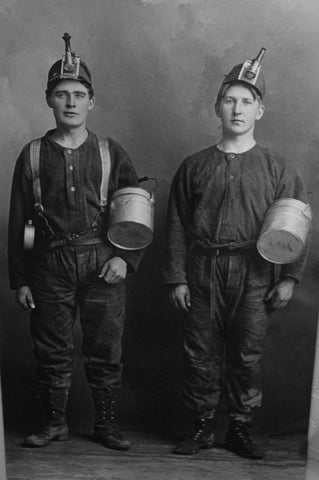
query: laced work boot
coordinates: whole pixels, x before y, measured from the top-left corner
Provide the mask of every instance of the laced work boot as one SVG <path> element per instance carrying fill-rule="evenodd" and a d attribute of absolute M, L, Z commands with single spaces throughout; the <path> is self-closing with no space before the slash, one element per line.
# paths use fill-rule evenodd
<path fill-rule="evenodd" d="M 63 388 L 53 389 L 43 390 L 41 393 L 41 399 L 43 403 L 44 411 L 44 426 L 38 431 L 28 436 L 24 439 L 23 446 L 30 447 L 43 447 L 48 445 L 52 441 L 63 441 L 68 439 L 68 427 L 66 423 L 65 414 L 66 407 L 68 396 L 68 390 Z"/>
<path fill-rule="evenodd" d="M 205 449 L 212 448 L 214 443 L 213 424 L 213 418 L 201 418 L 196 420 L 192 434 L 184 439 L 175 446 L 173 453 L 184 455 L 189 455 L 193 454 L 198 453 L 200 449 Z"/>
<path fill-rule="evenodd" d="M 115 410 L 116 396 L 114 391 L 110 391 L 106 389 L 92 389 L 96 413 L 95 423 L 93 433 L 94 440 L 108 448 L 118 450 L 128 450 L 130 447 L 130 442 L 124 438 L 123 434 L 120 432 L 115 419 Z"/>
<path fill-rule="evenodd" d="M 225 447 L 230 450 L 239 455 L 247 458 L 256 459 L 263 459 L 263 453 L 253 441 L 247 429 L 247 424 L 237 421 L 232 421 L 231 423 L 225 439 Z"/>

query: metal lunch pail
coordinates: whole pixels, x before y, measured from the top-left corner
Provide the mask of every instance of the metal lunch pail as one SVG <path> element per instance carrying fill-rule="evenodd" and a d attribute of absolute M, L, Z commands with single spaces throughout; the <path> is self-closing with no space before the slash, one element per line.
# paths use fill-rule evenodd
<path fill-rule="evenodd" d="M 279 264 L 285 264 L 293 262 L 299 257 L 303 250 L 310 230 L 312 215 L 310 205 L 296 199 L 290 198 L 283 198 L 274 202 L 267 212 L 263 224 L 257 243 L 257 249 L 261 256 L 272 263 Z"/>
<path fill-rule="evenodd" d="M 126 187 L 118 190 L 112 195 L 110 206 L 110 215 L 109 228 L 107 234 L 109 241 L 115 246 L 127 250 L 135 250 L 143 248 L 147 246 L 151 243 L 153 238 L 154 218 L 154 192 L 150 192 L 140 187 Z"/>

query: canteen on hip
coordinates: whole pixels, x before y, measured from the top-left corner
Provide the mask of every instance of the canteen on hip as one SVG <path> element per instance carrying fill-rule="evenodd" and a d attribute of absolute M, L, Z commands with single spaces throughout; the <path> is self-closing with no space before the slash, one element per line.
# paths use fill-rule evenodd
<path fill-rule="evenodd" d="M 154 219 L 154 192 L 150 192 L 140 187 L 126 187 L 117 190 L 112 196 L 110 204 L 110 211 L 109 228 L 107 234 L 109 241 L 115 246 L 127 250 L 136 250 L 147 247 L 153 241 Z"/>
<path fill-rule="evenodd" d="M 23 246 L 25 250 L 32 250 L 34 246 L 35 236 L 35 227 L 32 222 L 32 220 L 28 220 L 26 224 L 25 223 L 24 231 Z"/>
<path fill-rule="evenodd" d="M 261 256 L 270 262 L 277 264 L 287 264 L 296 261 L 304 249 L 311 226 L 312 214 L 310 205 L 293 198 L 283 198 L 274 202 L 266 213 L 263 224 L 257 243 L 257 250 Z"/>

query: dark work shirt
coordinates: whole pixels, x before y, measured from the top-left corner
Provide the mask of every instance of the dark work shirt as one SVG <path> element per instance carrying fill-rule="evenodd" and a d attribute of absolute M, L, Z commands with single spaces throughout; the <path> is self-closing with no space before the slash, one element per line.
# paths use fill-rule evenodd
<path fill-rule="evenodd" d="M 287 164 L 284 158 L 271 148 L 257 144 L 246 152 L 239 154 L 221 152 L 216 145 L 186 158 L 174 177 L 171 188 L 167 219 L 167 246 L 164 263 L 164 278 L 166 283 L 187 283 L 186 272 L 187 251 L 193 242 L 207 245 L 233 242 L 238 243 L 258 238 L 266 212 L 276 199 L 287 197 L 307 202 L 302 180 L 293 167 Z M 292 277 L 299 280 L 304 263 L 304 258 L 292 264 L 282 266 L 282 275 Z"/>
<path fill-rule="evenodd" d="M 53 131 L 49 131 L 41 140 L 40 161 L 40 180 L 45 217 L 56 235 L 67 236 L 74 234 L 82 234 L 90 229 L 99 212 L 100 191 L 102 170 L 97 137 L 90 131 L 85 142 L 79 147 L 75 149 L 64 148 L 50 138 Z M 9 274 L 11 288 L 16 289 L 28 284 L 28 256 L 23 248 L 23 240 L 24 226 L 29 219 L 33 219 L 36 225 L 36 245 L 41 232 L 46 233 L 42 223 L 34 216 L 34 204 L 33 187 L 30 164 L 29 143 L 23 149 L 16 163 L 12 185 L 9 221 Z M 125 150 L 115 140 L 109 139 L 109 143 L 111 162 L 111 169 L 109 181 L 108 194 L 109 199 L 117 188 L 137 185 L 138 181 L 134 168 Z M 141 256 L 139 252 L 131 252 L 113 248 L 115 256 L 120 256 L 126 260 L 131 268 L 135 269 Z M 107 210 L 98 217 L 100 234 L 106 239 L 108 214 Z"/>

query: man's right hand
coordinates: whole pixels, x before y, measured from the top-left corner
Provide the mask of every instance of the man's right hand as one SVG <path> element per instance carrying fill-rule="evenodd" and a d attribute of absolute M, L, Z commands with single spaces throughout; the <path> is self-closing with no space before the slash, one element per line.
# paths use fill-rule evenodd
<path fill-rule="evenodd" d="M 190 295 L 190 293 L 189 288 L 187 284 L 179 284 L 171 286 L 169 294 L 169 298 L 170 300 L 176 308 L 180 308 L 186 311 L 188 311 L 191 306 Z"/>
<path fill-rule="evenodd" d="M 35 305 L 30 287 L 26 286 L 24 286 L 16 290 L 16 302 L 25 309 L 27 310 L 36 308 Z"/>

